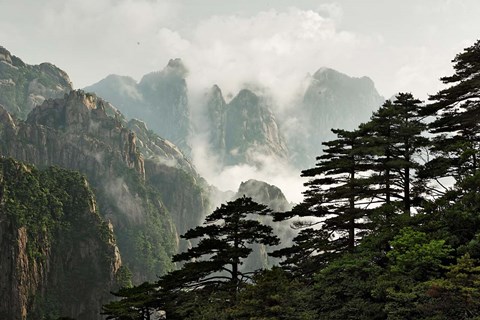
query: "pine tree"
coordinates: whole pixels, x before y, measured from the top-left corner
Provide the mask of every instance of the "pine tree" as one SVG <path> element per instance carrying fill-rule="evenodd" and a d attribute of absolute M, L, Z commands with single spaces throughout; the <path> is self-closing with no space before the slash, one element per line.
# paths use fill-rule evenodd
<path fill-rule="evenodd" d="M 173 262 L 185 262 L 182 268 L 164 276 L 160 282 L 164 288 L 172 291 L 221 288 L 231 293 L 233 298 L 240 288 L 250 277 L 250 272 L 241 270 L 242 263 L 252 252 L 251 244 L 275 245 L 279 244 L 279 238 L 272 234 L 272 228 L 259 222 L 254 216 L 271 214 L 271 210 L 264 205 L 259 204 L 246 196 L 222 205 L 211 214 L 207 216 L 204 224 L 188 231 L 181 237 L 188 240 L 199 239 L 198 244 L 183 253 L 178 254 L 173 257 Z"/>
<path fill-rule="evenodd" d="M 473 175 L 479 169 L 480 125 L 480 40 L 457 55 L 453 61 L 454 75 L 441 78 L 442 83 L 452 85 L 429 98 L 433 102 L 425 109 L 424 114 L 437 117 L 429 126 L 430 132 L 437 135 L 432 149 L 438 156 L 428 164 L 429 172 L 432 176 L 439 177 L 451 176 L 458 179 L 468 175 Z"/>
<path fill-rule="evenodd" d="M 416 99 L 409 93 L 399 93 L 394 101 L 387 100 L 372 116 L 369 122 L 360 126 L 369 146 L 374 164 L 371 179 L 372 194 L 375 194 L 376 202 L 390 206 L 396 202 L 400 202 L 403 212 L 409 214 L 413 205 L 417 203 L 424 189 L 424 180 L 418 178 L 416 173 L 421 167 L 419 156 L 423 149 L 429 145 L 429 140 L 422 135 L 426 127 L 419 112 L 422 108 L 420 100 Z"/>
<path fill-rule="evenodd" d="M 107 304 L 102 307 L 102 314 L 106 315 L 106 319 L 125 320 L 149 320 L 154 318 L 152 316 L 156 309 L 160 309 L 162 300 L 158 296 L 158 285 L 146 282 L 145 282 L 138 286 L 121 288 L 119 291 L 112 293 L 115 297 L 122 298 L 119 300 L 113 301 Z"/>
<path fill-rule="evenodd" d="M 336 139 L 322 143 L 325 147 L 323 154 L 317 158 L 316 167 L 302 171 L 302 176 L 312 178 L 305 184 L 308 188 L 304 193 L 305 197 L 304 201 L 290 212 L 276 219 L 298 216 L 308 219 L 303 223 L 297 223 L 298 227 L 304 228 L 295 239 L 292 247 L 276 251 L 273 255 L 279 257 L 286 257 L 283 265 L 295 268 L 302 268 L 301 272 L 312 272 L 319 268 L 333 256 L 346 251 L 353 251 L 358 240 L 370 227 L 368 219 L 369 205 L 367 184 L 368 178 L 367 172 L 370 168 L 370 164 L 366 161 L 367 156 L 364 152 L 362 138 L 359 131 L 350 131 L 335 129 L 331 131 L 337 135 Z"/>

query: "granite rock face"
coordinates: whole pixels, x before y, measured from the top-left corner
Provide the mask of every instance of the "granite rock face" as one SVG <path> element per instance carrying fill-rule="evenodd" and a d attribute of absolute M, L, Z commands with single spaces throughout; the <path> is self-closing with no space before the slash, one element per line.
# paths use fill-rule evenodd
<path fill-rule="evenodd" d="M 24 119 L 31 110 L 37 105 L 41 104 L 45 99 L 60 97 L 72 90 L 72 84 L 68 76 L 64 71 L 49 63 L 43 63 L 39 65 L 30 65 L 26 64 L 19 58 L 13 55 L 6 49 L 0 46 L 0 104 L 6 107 L 11 114 Z"/>
<path fill-rule="evenodd" d="M 266 157 L 280 161 L 288 161 L 289 152 L 285 141 L 271 107 L 271 102 L 268 98 L 258 95 L 247 89 L 242 90 L 227 105 L 219 88 L 215 85 L 207 97 L 206 108 L 211 130 L 209 141 L 214 154 L 219 155 L 224 165 L 247 164 L 260 167 L 264 158 Z"/>
<path fill-rule="evenodd" d="M 109 291 L 114 289 L 116 282 L 116 276 L 121 266 L 121 261 L 111 228 L 98 214 L 96 202 L 85 178 L 78 173 L 56 168 L 39 171 L 34 167 L 9 159 L 1 158 L 0 163 L 0 249 L 1 256 L 0 264 L 0 318 L 16 320 L 54 318 L 61 316 L 88 320 L 101 319 L 99 313 L 102 304 L 111 299 Z"/>
<path fill-rule="evenodd" d="M 237 197 L 245 196 L 250 197 L 256 202 L 266 205 L 271 209 L 276 212 L 284 212 L 290 210 L 292 206 L 291 205 L 286 198 L 281 189 L 274 185 L 269 184 L 265 182 L 253 179 L 251 179 L 241 183 L 237 192 Z"/>
<path fill-rule="evenodd" d="M 135 282 L 153 280 L 173 267 L 170 257 L 178 251 L 178 234 L 198 224 L 209 209 L 207 185 L 176 146 L 150 132 L 145 125 L 138 121 L 127 121 L 110 103 L 82 91 L 73 91 L 61 98 L 47 100 L 31 112 L 25 121 L 16 120 L 4 109 L 0 107 L 0 154 L 42 166 L 55 165 L 80 171 L 87 176 L 95 191 L 103 216 L 112 222 L 125 265 L 131 269 Z M 171 200 L 172 190 L 175 190 L 175 199 Z"/>
<path fill-rule="evenodd" d="M 272 104 L 270 100 L 247 89 L 242 90 L 230 103 L 226 103 L 220 88 L 215 85 L 208 93 L 202 109 L 206 113 L 200 115 L 208 121 L 208 126 L 203 126 L 202 130 L 208 131 L 208 141 L 211 153 L 220 159 L 222 165 L 226 166 L 246 163 L 258 166 L 262 157 L 271 157 L 284 161 L 288 159 L 288 149 L 272 109 Z M 129 117 L 141 119 L 154 132 L 164 138 L 171 141 L 181 149 L 184 154 L 190 154 L 189 136 L 199 133 L 192 126 L 186 79 L 188 72 L 180 59 L 171 60 L 161 72 L 153 72 L 144 76 L 138 84 L 132 78 L 112 75 L 84 89 L 95 93 L 111 102 Z"/>
<path fill-rule="evenodd" d="M 313 166 L 315 162 L 315 157 L 321 154 L 323 147 L 321 143 L 335 137 L 330 129 L 341 129 L 354 130 L 360 123 L 368 121 L 372 114 L 384 101 L 375 88 L 373 81 L 369 77 L 354 78 L 329 68 L 321 68 L 310 78 L 310 83 L 303 96 L 303 100 L 296 109 L 297 113 L 291 117 L 298 122 L 287 126 L 291 129 L 287 136 L 293 161 L 298 168 L 307 168 Z"/>
<path fill-rule="evenodd" d="M 146 74 L 138 84 L 130 77 L 111 75 L 97 83 L 84 89 L 88 91 L 93 92 L 109 101 L 118 108 L 129 118 L 137 118 L 146 122 L 147 126 L 157 134 L 179 146 L 183 152 L 189 153 L 190 148 L 187 142 L 188 137 L 191 132 L 190 111 L 187 86 L 186 82 L 187 70 L 180 59 L 172 59 L 162 71 Z"/>
<path fill-rule="evenodd" d="M 267 206 L 274 212 L 284 212 L 292 209 L 292 204 L 288 202 L 284 194 L 278 187 L 259 180 L 251 179 L 241 183 L 235 196 L 235 198 L 246 196 L 252 198 L 253 201 Z M 263 268 L 269 268 L 276 264 L 278 264 L 279 260 L 269 256 L 265 246 L 257 244 L 253 246 L 253 252 L 245 262 L 244 266 L 245 270 L 255 270 Z M 287 246 L 293 237 L 294 233 L 289 223 L 283 222 L 273 222 L 271 218 L 267 217 L 261 217 L 261 222 L 272 227 L 275 234 L 280 237 L 282 245 Z"/>

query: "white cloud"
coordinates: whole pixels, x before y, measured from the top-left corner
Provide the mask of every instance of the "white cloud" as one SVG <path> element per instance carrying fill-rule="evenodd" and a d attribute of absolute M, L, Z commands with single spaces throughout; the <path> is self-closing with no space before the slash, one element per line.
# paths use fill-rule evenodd
<path fill-rule="evenodd" d="M 255 179 L 272 184 L 280 188 L 289 202 L 300 203 L 303 198 L 301 193 L 304 189 L 303 184 L 306 180 L 300 176 L 300 172 L 292 166 L 286 163 L 265 155 L 258 154 L 254 161 L 261 164 L 257 167 L 245 164 L 223 167 L 219 163 L 219 159 L 208 152 L 207 136 L 197 135 L 191 141 L 193 148 L 193 160 L 198 171 L 207 181 L 223 191 L 237 191 L 240 183 L 251 179 Z"/>
<path fill-rule="evenodd" d="M 352 33 L 336 30 L 335 21 L 321 16 L 318 12 L 292 8 L 282 12 L 273 10 L 262 12 L 250 17 L 230 16 L 216 16 L 201 22 L 197 27 L 190 40 L 191 44 L 190 50 L 184 57 L 191 71 L 189 81 L 193 87 L 207 87 L 217 82 L 225 93 L 237 93 L 245 83 L 257 83 L 272 89 L 275 97 L 282 103 L 288 103 L 290 99 L 297 91 L 307 73 L 312 73 L 324 65 L 332 65 L 343 58 L 347 60 L 351 58 L 351 54 L 362 40 Z"/>
<path fill-rule="evenodd" d="M 289 8 L 269 9 L 246 15 L 225 10 L 215 16 L 185 15 L 186 1 L 162 0 L 57 0 L 37 1 L 33 0 L 11 1 L 0 0 L 0 43 L 28 63 L 52 62 L 69 73 L 76 87 L 89 85 L 112 73 L 132 76 L 138 80 L 143 74 L 163 68 L 170 58 L 182 58 L 190 70 L 188 81 L 193 96 L 200 96 L 204 89 L 216 83 L 221 87 L 225 95 L 236 94 L 245 83 L 256 83 L 267 87 L 285 112 L 292 104 L 288 103 L 304 85 L 305 76 L 323 66 L 328 66 L 353 76 L 368 76 L 373 79 L 381 94 L 387 97 L 398 91 L 410 91 L 423 99 L 440 88 L 439 77 L 451 73 L 450 61 L 462 48 L 472 44 L 479 25 L 474 8 L 479 8 L 478 1 L 465 0 L 468 5 L 456 6 L 458 1 L 444 0 L 438 7 L 436 0 L 390 4 L 372 1 L 370 6 L 340 1 L 319 5 L 318 1 L 311 1 L 310 9 Z M 206 174 L 233 184 L 235 189 L 246 174 L 255 174 L 266 179 L 276 174 L 247 167 L 238 167 L 223 172 L 205 170 Z M 299 173 L 292 171 L 292 176 L 279 176 L 277 181 L 268 181 L 279 186 L 298 185 Z M 205 6 L 212 2 L 205 0 Z"/>

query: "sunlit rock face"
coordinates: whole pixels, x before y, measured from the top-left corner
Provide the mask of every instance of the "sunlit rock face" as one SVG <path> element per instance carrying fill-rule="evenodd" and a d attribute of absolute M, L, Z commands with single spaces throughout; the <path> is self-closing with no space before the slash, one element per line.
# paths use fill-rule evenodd
<path fill-rule="evenodd" d="M 68 76 L 64 71 L 49 63 L 43 63 L 39 65 L 30 65 L 26 64 L 19 58 L 13 55 L 6 49 L 0 46 L 0 104 L 4 106 L 11 114 L 24 119 L 27 115 L 36 105 L 40 105 L 45 99 L 60 97 L 72 90 L 72 84 Z"/>
<path fill-rule="evenodd" d="M 99 313 L 103 304 L 111 300 L 110 291 L 115 289 L 117 273 L 121 266 L 120 254 L 115 242 L 111 226 L 99 216 L 95 199 L 85 178 L 78 173 L 57 168 L 39 171 L 35 167 L 9 159 L 1 158 L 0 163 L 0 256 L 0 318 L 5 319 L 44 319 L 59 316 L 90 320 L 102 319 Z"/>
<path fill-rule="evenodd" d="M 86 91 L 93 92 L 109 101 L 128 117 L 142 119 L 148 127 L 160 136 L 172 142 L 181 148 L 183 152 L 189 153 L 190 149 L 187 142 L 191 129 L 187 84 L 185 79 L 188 73 L 186 68 L 180 59 L 172 59 L 162 71 L 150 73 L 144 76 L 139 83 L 128 77 L 111 75 L 97 83 L 85 88 Z"/>
<path fill-rule="evenodd" d="M 292 117 L 298 123 L 289 126 L 288 140 L 294 163 L 301 168 L 311 167 L 315 161 L 315 157 L 321 154 L 323 147 L 321 143 L 335 137 L 330 129 L 344 129 L 351 130 L 356 128 L 359 124 L 368 120 L 372 114 L 384 101 L 375 88 L 373 81 L 367 77 L 354 78 L 329 68 L 321 68 L 310 78 L 310 83 L 303 96 L 303 100 Z"/>

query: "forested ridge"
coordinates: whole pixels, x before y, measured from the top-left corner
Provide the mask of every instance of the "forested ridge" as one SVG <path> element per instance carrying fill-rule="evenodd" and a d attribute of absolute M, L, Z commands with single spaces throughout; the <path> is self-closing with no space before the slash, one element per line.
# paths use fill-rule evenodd
<path fill-rule="evenodd" d="M 400 93 L 383 104 L 367 122 L 350 131 L 339 129 L 331 130 L 337 137 L 323 143 L 324 148 L 314 167 L 302 171 L 301 175 L 309 178 L 304 200 L 288 212 L 274 212 L 245 197 L 224 204 L 207 217 L 203 225 L 188 231 L 182 238 L 194 240 L 192 248 L 173 257 L 173 261 L 179 263 L 179 269 L 161 277 L 158 281 L 122 289 L 114 293 L 119 299 L 102 307 L 107 319 L 156 319 L 164 316 L 168 319 L 480 319 L 480 178 L 479 164 L 480 122 L 480 40 L 456 56 L 453 62 L 454 74 L 441 78 L 446 88 L 433 95 L 424 103 L 409 93 Z M 290 221 L 298 231 L 291 247 L 271 247 L 270 255 L 282 258 L 280 265 L 270 270 L 242 270 L 242 262 L 252 251 L 250 244 L 277 245 L 279 240 L 272 232 L 272 228 L 259 222 L 258 216 L 270 216 L 276 221 Z"/>

